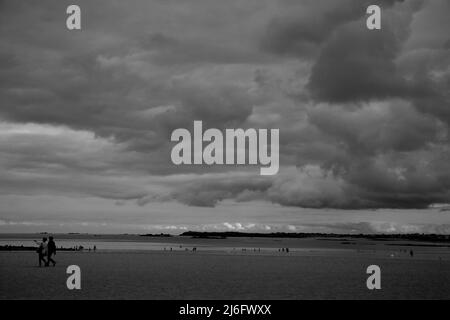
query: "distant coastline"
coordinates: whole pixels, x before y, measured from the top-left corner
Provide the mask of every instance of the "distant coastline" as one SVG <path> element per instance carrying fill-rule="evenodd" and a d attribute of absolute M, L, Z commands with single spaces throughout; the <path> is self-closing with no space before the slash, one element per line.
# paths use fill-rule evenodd
<path fill-rule="evenodd" d="M 392 241 L 399 240 L 431 242 L 441 242 L 450 243 L 450 234 L 427 234 L 423 233 L 389 234 L 384 233 L 368 234 L 361 233 L 357 234 L 325 233 L 292 233 L 282 232 L 264 233 L 238 232 L 234 231 L 214 232 L 187 231 L 180 234 L 169 234 L 165 233 L 153 234 L 149 233 L 145 234 L 116 233 L 116 234 L 76 233 L 78 232 L 63 233 L 38 232 L 34 233 L 0 233 L 0 239 L 9 238 L 22 238 L 33 239 L 48 235 L 53 235 L 61 239 L 90 239 L 131 240 L 156 238 L 175 239 L 179 237 L 203 239 L 251 238 L 266 238 L 301 239 L 314 238 L 318 240 L 331 240 L 336 239 L 340 240 L 351 239 L 364 239 L 378 241 Z"/>
<path fill-rule="evenodd" d="M 427 242 L 450 242 L 450 235 L 430 234 L 419 234 L 415 233 L 411 234 L 346 234 L 324 233 L 286 233 L 282 232 L 270 233 L 257 233 L 235 232 L 204 232 L 188 231 L 181 234 L 180 236 L 189 236 L 194 238 L 211 239 L 225 239 L 231 237 L 241 237 L 264 238 L 321 238 L 325 240 L 328 238 L 363 238 L 377 241 L 392 240 L 426 241 Z"/>

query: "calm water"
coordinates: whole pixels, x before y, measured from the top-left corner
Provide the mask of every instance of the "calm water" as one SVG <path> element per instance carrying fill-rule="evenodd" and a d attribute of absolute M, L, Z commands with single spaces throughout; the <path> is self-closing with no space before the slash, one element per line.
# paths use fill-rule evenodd
<path fill-rule="evenodd" d="M 245 246 L 234 247 L 226 246 L 220 246 L 209 244 L 176 243 L 162 242 L 156 242 L 124 240 L 119 241 L 109 240 L 109 241 L 90 239 L 57 239 L 56 242 L 57 248 L 70 248 L 82 246 L 86 250 L 95 246 L 97 250 L 104 251 L 116 250 L 123 251 L 137 251 L 141 250 L 152 251 L 162 251 L 166 250 L 181 251 L 192 250 L 193 247 L 196 247 L 198 251 L 214 251 L 237 252 L 244 252 L 269 253 L 278 252 L 280 248 L 268 247 L 261 247 L 257 248 Z M 0 239 L 0 246 L 10 245 L 13 246 L 38 246 L 32 239 L 3 238 L 5 239 Z M 351 251 L 347 249 L 315 248 L 289 248 L 290 252 L 321 251 L 333 252 L 344 251 Z"/>
<path fill-rule="evenodd" d="M 186 245 L 160 242 L 151 242 L 125 241 L 102 241 L 87 239 L 62 239 L 56 241 L 57 247 L 71 248 L 75 247 L 82 246 L 86 249 L 92 248 L 96 245 L 97 250 L 161 250 L 173 248 L 174 249 L 180 249 L 185 250 Z M 37 246 L 33 240 L 27 239 L 0 239 L 0 245 L 27 246 Z"/>
<path fill-rule="evenodd" d="M 280 247 L 289 247 L 289 251 L 290 255 L 339 255 L 343 254 L 358 255 L 366 255 L 393 258 L 409 258 L 409 250 L 414 249 L 414 258 L 437 260 L 450 260 L 450 247 L 433 247 L 401 246 L 387 246 L 383 243 L 367 246 L 351 246 L 328 242 L 319 241 L 315 241 L 316 246 L 299 240 L 296 242 L 278 242 L 275 247 L 271 239 L 262 239 L 258 242 L 248 243 L 248 239 L 234 239 L 220 240 L 220 242 L 211 242 L 211 240 L 197 240 L 194 244 L 191 239 L 179 239 L 175 242 L 153 241 L 142 241 L 131 239 L 88 239 L 80 238 L 76 239 L 68 238 L 56 238 L 56 242 L 57 248 L 72 248 L 82 246 L 85 251 L 95 248 L 100 251 L 190 251 L 195 247 L 197 251 L 222 252 L 237 254 L 279 254 L 283 255 L 286 253 L 280 251 Z M 10 245 L 15 246 L 31 246 L 37 247 L 36 243 L 30 238 L 14 237 L 5 237 L 0 239 L 0 246 Z"/>

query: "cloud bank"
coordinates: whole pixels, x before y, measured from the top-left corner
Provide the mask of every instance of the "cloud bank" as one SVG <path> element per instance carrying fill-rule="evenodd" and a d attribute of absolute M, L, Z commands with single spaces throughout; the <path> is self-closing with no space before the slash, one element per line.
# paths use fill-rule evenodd
<path fill-rule="evenodd" d="M 240 1 L 153 1 L 133 0 L 128 2 L 80 1 L 79 5 L 86 16 L 82 32 L 68 32 L 64 27 L 66 1 L 4 1 L 0 3 L 0 196 L 53 195 L 78 198 L 91 197 L 148 207 L 156 203 L 177 202 L 187 206 L 212 208 L 227 200 L 239 203 L 261 201 L 287 207 L 349 209 L 426 208 L 436 203 L 450 203 L 450 156 L 448 131 L 450 123 L 450 40 L 448 36 L 450 5 L 446 0 L 379 1 L 382 10 L 382 30 L 372 32 L 365 28 L 365 9 L 370 1 L 347 0 L 343 1 Z M 170 133 L 175 128 L 192 126 L 193 120 L 202 120 L 205 127 L 230 128 L 280 128 L 280 173 L 275 177 L 261 179 L 256 168 L 175 166 L 170 163 Z"/>

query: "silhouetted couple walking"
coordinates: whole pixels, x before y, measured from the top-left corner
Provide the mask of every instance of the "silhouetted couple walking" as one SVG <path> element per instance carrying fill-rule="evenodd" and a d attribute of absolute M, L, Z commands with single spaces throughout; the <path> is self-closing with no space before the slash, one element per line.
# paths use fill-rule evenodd
<path fill-rule="evenodd" d="M 35 241 L 39 246 L 37 250 L 39 261 L 39 267 L 41 267 L 44 262 L 44 266 L 48 266 L 51 261 L 54 267 L 56 263 L 56 261 L 51 257 L 56 254 L 56 245 L 54 241 L 52 236 L 50 236 L 48 242 L 46 237 L 42 238 L 42 242 L 38 243 L 39 242 Z"/>

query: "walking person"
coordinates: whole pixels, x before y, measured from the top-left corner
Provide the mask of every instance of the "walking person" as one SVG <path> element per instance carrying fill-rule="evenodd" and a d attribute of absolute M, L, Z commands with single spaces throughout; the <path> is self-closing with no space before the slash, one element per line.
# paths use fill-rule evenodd
<path fill-rule="evenodd" d="M 43 258 L 47 255 L 47 239 L 45 236 L 40 243 L 35 240 L 33 241 L 38 244 L 38 248 L 36 252 L 38 253 L 39 263 L 39 267 L 41 267 L 43 262 L 45 267 L 47 265 L 47 261 Z"/>
<path fill-rule="evenodd" d="M 53 236 L 50 236 L 49 239 L 47 247 L 47 261 L 46 266 L 49 266 L 49 264 L 51 261 L 54 267 L 56 265 L 56 261 L 52 259 L 52 255 L 56 255 L 56 245 L 54 241 Z"/>

